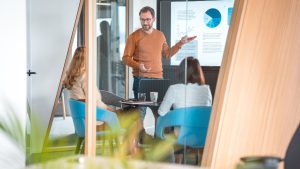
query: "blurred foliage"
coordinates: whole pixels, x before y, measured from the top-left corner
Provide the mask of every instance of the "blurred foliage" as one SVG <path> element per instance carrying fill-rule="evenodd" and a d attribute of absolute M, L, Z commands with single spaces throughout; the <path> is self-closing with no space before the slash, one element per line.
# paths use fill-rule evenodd
<path fill-rule="evenodd" d="M 135 160 L 158 161 L 165 161 L 166 157 L 173 153 L 173 146 L 176 142 L 176 138 L 171 136 L 166 137 L 166 140 L 155 139 L 150 136 L 147 138 L 144 145 L 140 145 L 140 149 L 133 154 L 130 150 L 130 145 L 133 139 L 134 138 L 138 138 L 140 133 L 140 129 L 135 122 L 137 118 L 136 113 L 131 116 L 127 116 L 122 118 L 123 125 L 128 130 L 118 133 L 119 144 L 114 143 L 114 151 L 109 153 L 105 152 L 105 151 L 99 155 L 105 158 L 109 157 L 108 163 L 105 164 L 105 168 L 116 168 L 131 169 L 136 168 L 130 163 Z M 12 107 L 6 106 L 5 113 L 1 112 L 2 116 L 4 114 L 6 118 L 0 118 L 0 132 L 4 134 L 15 147 L 20 150 L 13 153 L 19 153 L 12 156 L 7 156 L 11 159 L 3 158 L 6 154 L 0 154 L 0 166 L 12 166 L 9 168 L 14 168 L 13 166 L 24 166 L 25 164 L 25 156 L 26 152 L 25 145 L 25 129 L 17 115 Z M 57 155 L 56 162 L 50 162 L 48 157 L 43 157 L 43 153 L 39 156 L 31 157 L 34 165 L 29 165 L 28 168 L 61 168 L 58 166 L 66 166 L 66 168 L 73 168 L 76 164 L 80 163 L 78 156 L 74 154 L 74 150 L 72 152 L 62 158 Z M 92 162 L 87 161 L 94 161 L 90 159 L 86 159 L 87 164 L 88 168 L 102 168 L 98 163 Z M 63 140 L 56 142 L 59 146 L 70 140 Z M 102 141 L 101 149 L 109 149 Z M 12 157 L 15 156 L 24 157 L 17 161 Z M 34 120 L 34 117 L 31 117 L 31 120 Z M 17 162 L 21 164 L 13 164 Z M 56 151 L 51 153 L 56 154 Z M 117 162 L 117 167 L 116 164 L 116 160 Z"/>
<path fill-rule="evenodd" d="M 18 115 L 11 105 L 6 100 L 1 97 L 0 100 L 1 105 L 0 106 L 0 147 L 1 145 L 0 152 L 0 168 L 3 169 L 17 169 L 21 168 L 25 166 L 25 130 L 22 124 L 21 119 L 23 118 L 18 118 Z"/>
<path fill-rule="evenodd" d="M 5 118 L 0 118 L 0 130 L 4 133 L 13 141 L 19 146 L 25 149 L 25 128 L 24 130 L 19 119 L 13 109 L 9 106 L 8 105 L 8 110 L 5 111 L 7 112 L 2 112 L 2 115 L 5 115 Z"/>

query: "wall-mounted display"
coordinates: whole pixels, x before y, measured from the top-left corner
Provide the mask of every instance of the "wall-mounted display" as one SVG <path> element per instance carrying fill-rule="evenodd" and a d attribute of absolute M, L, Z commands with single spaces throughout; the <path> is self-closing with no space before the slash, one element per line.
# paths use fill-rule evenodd
<path fill-rule="evenodd" d="M 224 49 L 232 11 L 233 1 L 227 1 L 189 1 L 188 3 L 184 2 L 171 2 L 171 25 L 172 23 L 171 32 L 171 46 L 180 40 L 182 36 L 186 35 L 191 36 L 197 35 L 197 38 L 193 41 L 183 46 L 183 47 L 171 60 L 171 65 L 178 65 L 183 58 L 189 56 L 193 56 L 199 59 L 202 66 L 220 66 L 221 64 Z"/>

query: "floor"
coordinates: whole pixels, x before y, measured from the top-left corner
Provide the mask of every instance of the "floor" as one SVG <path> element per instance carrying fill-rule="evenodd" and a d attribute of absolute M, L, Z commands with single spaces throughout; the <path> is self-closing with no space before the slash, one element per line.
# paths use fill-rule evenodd
<path fill-rule="evenodd" d="M 77 139 L 75 132 L 73 123 L 72 119 L 69 115 L 64 119 L 60 116 L 54 118 L 49 137 L 49 141 L 47 150 L 43 153 L 36 154 L 32 154 L 27 156 L 27 164 L 33 164 L 38 162 L 50 160 L 74 155 L 75 147 Z M 145 130 L 148 135 L 153 136 L 154 134 L 154 117 L 150 109 L 147 109 L 146 116 L 144 122 L 144 126 Z M 146 155 L 147 154 L 154 154 L 163 150 L 158 146 L 165 146 L 163 145 L 158 145 L 157 147 L 154 147 L 154 150 L 149 150 L 143 146 L 143 150 L 147 151 Z M 192 156 L 187 158 L 187 164 L 194 164 L 195 162 L 194 157 Z M 97 148 L 101 147 L 103 150 L 102 141 L 97 141 Z M 105 155 L 105 152 L 96 150 L 97 155 Z M 156 160 L 155 157 L 148 156 L 144 159 Z M 108 151 L 110 146 L 104 146 L 106 147 L 104 151 Z M 171 160 L 167 159 L 163 161 L 169 162 Z"/>
<path fill-rule="evenodd" d="M 53 123 L 51 129 L 49 138 L 52 139 L 54 139 L 70 135 L 75 133 L 73 122 L 71 117 L 67 115 L 66 119 L 63 119 L 63 117 L 54 117 Z M 146 131 L 147 134 L 153 136 L 154 134 L 154 117 L 151 111 L 151 109 L 147 108 L 147 110 L 144 122 L 144 127 Z"/>
<path fill-rule="evenodd" d="M 61 157 L 70 155 L 74 155 L 74 152 L 77 138 L 75 134 L 74 135 L 75 131 L 72 119 L 69 115 L 65 119 L 61 116 L 58 116 L 54 117 L 49 137 L 47 153 L 37 154 L 31 154 L 27 161 L 28 164 L 35 163 L 39 161 L 44 161 L 50 159 L 55 159 Z M 144 124 L 145 130 L 147 134 L 153 136 L 154 134 L 154 117 L 150 109 L 147 109 L 146 118 L 145 116 Z"/>

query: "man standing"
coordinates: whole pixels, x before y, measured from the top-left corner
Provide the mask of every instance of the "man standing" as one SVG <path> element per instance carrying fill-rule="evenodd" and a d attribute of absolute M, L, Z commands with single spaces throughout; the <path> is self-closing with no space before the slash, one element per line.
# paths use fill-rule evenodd
<path fill-rule="evenodd" d="M 169 58 L 179 51 L 179 50 L 184 44 L 189 42 L 196 38 L 196 36 L 192 37 L 183 37 L 180 41 L 170 48 L 167 43 L 164 34 L 160 31 L 153 28 L 152 26 L 155 20 L 155 13 L 153 8 L 146 6 L 141 9 L 139 13 L 142 28 L 139 29 L 134 32 L 128 37 L 125 48 L 123 58 L 123 62 L 127 65 L 133 68 L 133 78 L 134 76 L 133 88 L 134 96 L 137 100 L 139 88 L 139 83 L 141 79 L 152 78 L 162 79 L 163 76 L 162 63 L 161 59 L 162 55 L 167 58 Z M 145 111 L 143 111 L 140 118 L 144 119 Z"/>
<path fill-rule="evenodd" d="M 109 65 L 111 64 L 110 60 L 112 60 L 111 56 L 111 34 L 110 36 L 111 29 L 109 23 L 106 21 L 101 21 L 99 27 L 100 25 L 100 29 L 101 35 L 97 37 L 97 69 L 99 70 L 97 70 L 99 78 L 99 83 L 98 88 L 102 90 L 110 91 L 109 88 L 110 90 L 109 84 L 110 86 L 109 80 L 111 71 L 109 69 Z"/>

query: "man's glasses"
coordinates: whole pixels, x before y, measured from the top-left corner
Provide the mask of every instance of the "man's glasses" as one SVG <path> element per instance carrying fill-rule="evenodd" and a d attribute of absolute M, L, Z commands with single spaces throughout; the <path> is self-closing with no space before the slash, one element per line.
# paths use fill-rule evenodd
<path fill-rule="evenodd" d="M 153 19 L 151 18 L 147 18 L 143 19 L 145 18 L 140 18 L 140 21 L 143 22 L 149 22 Z"/>

